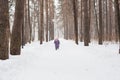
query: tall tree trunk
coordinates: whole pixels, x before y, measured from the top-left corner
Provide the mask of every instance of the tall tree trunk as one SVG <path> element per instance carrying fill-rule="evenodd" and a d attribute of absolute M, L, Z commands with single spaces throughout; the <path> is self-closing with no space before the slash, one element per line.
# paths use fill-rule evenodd
<path fill-rule="evenodd" d="M 45 1 L 46 9 L 46 42 L 48 42 L 48 0 Z"/>
<path fill-rule="evenodd" d="M 11 41 L 10 50 L 10 54 L 13 55 L 20 55 L 21 51 L 21 34 L 23 22 L 24 17 L 23 13 L 24 15 L 24 0 L 16 0 L 15 13 L 15 15 L 13 27 Z"/>
<path fill-rule="evenodd" d="M 82 23 L 83 25 L 83 11 L 82 2 L 84 1 L 81 0 L 81 21 L 80 34 L 80 40 L 82 43 L 83 39 L 83 28 L 81 27 L 83 27 Z"/>
<path fill-rule="evenodd" d="M 49 9 L 50 13 L 49 11 L 50 15 L 49 14 L 50 22 L 49 27 L 50 35 L 50 40 L 53 40 L 54 38 L 54 4 L 53 0 L 49 0 Z"/>
<path fill-rule="evenodd" d="M 35 39 L 35 25 L 36 27 L 35 18 L 36 20 L 35 13 L 35 9 L 36 11 L 35 6 L 35 0 L 31 0 L 33 1 L 33 6 L 34 4 L 33 9 L 34 7 L 33 11 L 34 9 L 33 16 L 33 21 L 32 34 L 32 41 L 36 40 Z M 38 18 L 39 18 L 39 17 L 38 16 Z"/>
<path fill-rule="evenodd" d="M 78 15 L 77 4 L 77 0 L 73 0 L 73 8 L 74 14 L 73 12 L 74 16 L 74 26 L 75 38 L 75 43 L 78 44 L 78 17 L 77 19 Z"/>
<path fill-rule="evenodd" d="M 26 43 L 25 42 L 25 6 L 24 9 L 23 16 L 24 16 L 23 20 L 22 24 L 23 22 L 22 27 L 22 49 L 24 47 Z M 26 4 L 24 0 L 24 2 L 24 7 Z"/>
<path fill-rule="evenodd" d="M 96 0 L 94 0 L 94 9 L 95 15 L 96 27 L 95 28 L 97 29 L 95 29 L 98 34 L 98 22 L 97 11 L 96 4 Z M 98 35 L 97 34 L 97 36 L 98 36 Z"/>
<path fill-rule="evenodd" d="M 91 20 L 91 0 L 89 0 L 89 10 L 88 19 L 89 19 L 88 26 L 89 24 L 88 28 L 89 32 L 90 32 Z M 88 35 L 89 39 L 88 37 L 89 44 L 90 42 L 90 33 Z"/>
<path fill-rule="evenodd" d="M 118 31 L 119 43 L 119 55 L 120 53 L 120 11 L 119 4 L 119 0 L 115 0 L 115 5 L 116 15 L 118 23 L 117 22 L 118 26 Z"/>
<path fill-rule="evenodd" d="M 39 0 L 38 3 L 39 7 L 38 8 L 38 13 L 37 17 L 38 27 L 38 39 L 40 42 L 40 20 L 41 16 L 40 11 L 41 7 L 40 9 L 41 5 L 41 0 Z"/>
<path fill-rule="evenodd" d="M 8 52 L 9 46 L 9 41 L 8 43 L 9 39 L 8 41 L 9 37 L 9 30 L 8 32 L 9 28 L 9 18 L 8 5 L 8 0 L 0 0 L 0 59 L 4 60 L 9 58 L 9 50 Z"/>
<path fill-rule="evenodd" d="M 108 34 L 109 36 L 108 31 L 108 10 L 107 5 L 108 7 L 108 1 L 106 0 L 106 40 L 108 40 Z"/>
<path fill-rule="evenodd" d="M 40 9 L 41 7 L 40 12 L 40 18 L 41 22 L 40 25 L 41 23 L 40 30 L 40 44 L 44 43 L 43 42 L 43 36 L 44 38 L 43 33 L 44 28 L 43 30 L 44 24 L 43 26 L 44 22 L 43 17 L 44 16 L 43 11 L 43 5 L 44 7 L 43 3 L 44 5 L 44 0 L 41 0 L 41 4 Z"/>
<path fill-rule="evenodd" d="M 118 14 L 119 7 L 118 6 L 119 6 L 117 2 L 117 0 L 115 0 L 114 6 L 115 8 L 115 33 L 116 37 L 115 38 L 117 39 L 115 39 L 117 43 L 119 39 L 118 35 L 119 37 L 119 32 L 120 28 L 119 30 L 118 25 L 119 24 L 118 22 L 118 18 L 119 12 Z M 118 9 L 116 8 L 118 7 Z"/>
<path fill-rule="evenodd" d="M 30 42 L 30 33 L 29 20 L 29 14 L 28 16 L 29 11 L 28 7 L 29 1 L 28 0 L 24 0 L 25 2 L 25 13 L 24 11 L 25 17 L 25 25 L 24 29 L 25 33 L 25 43 Z"/>
<path fill-rule="evenodd" d="M 99 29 L 98 33 L 99 43 L 101 46 L 103 43 L 103 42 L 102 39 L 103 41 L 102 34 L 103 36 L 103 32 L 102 28 L 103 30 L 102 25 L 102 2 L 103 1 L 99 0 Z"/>
<path fill-rule="evenodd" d="M 85 0 L 83 1 L 84 9 L 84 44 L 85 46 L 89 46 L 89 25 L 88 12 L 88 3 L 87 5 L 88 1 L 89 0 Z"/>
<path fill-rule="evenodd" d="M 111 0 L 109 0 L 109 41 L 113 40 L 111 39 L 112 37 L 112 4 Z"/>
<path fill-rule="evenodd" d="M 25 36 L 24 31 L 24 20 L 23 18 L 22 30 L 22 48 L 23 48 L 25 44 L 24 39 L 24 34 Z"/>
<path fill-rule="evenodd" d="M 32 33 L 32 30 L 30 17 L 30 0 L 28 0 L 28 24 L 30 32 L 29 33 L 29 43 L 31 43 L 32 37 L 31 38 Z"/>

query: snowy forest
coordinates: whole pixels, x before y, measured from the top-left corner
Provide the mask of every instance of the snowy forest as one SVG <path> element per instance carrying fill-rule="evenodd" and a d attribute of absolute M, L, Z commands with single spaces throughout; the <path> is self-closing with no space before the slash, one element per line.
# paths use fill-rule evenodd
<path fill-rule="evenodd" d="M 41 44 L 45 41 L 47 42 L 51 40 L 54 40 L 54 37 L 62 37 L 65 39 L 75 40 L 75 43 L 78 44 L 78 41 L 84 41 L 84 46 L 89 46 L 89 43 L 93 40 L 99 41 L 98 42 L 98 44 L 102 45 L 104 41 L 112 41 L 119 42 L 120 27 L 119 20 L 120 19 L 119 0 L 0 0 L 0 28 L 0 59 L 6 59 L 8 58 L 9 48 L 10 48 L 10 53 L 12 55 L 19 55 L 21 52 L 21 46 L 23 47 L 27 42 L 31 43 L 37 37 Z M 36 31 L 38 35 L 36 36 L 35 35 Z M 9 40 L 10 42 L 10 47 L 9 46 Z"/>
<path fill-rule="evenodd" d="M 120 59 L 120 4 L 120 0 L 0 0 L 0 75 L 1 73 L 0 80 L 49 80 L 47 79 L 54 80 L 120 80 L 119 73 L 120 75 L 120 63 L 119 65 Z M 60 48 L 57 50 L 53 49 L 56 37 L 60 42 Z M 12 74 L 14 73 L 17 75 L 16 77 Z M 80 78 L 79 74 L 82 75 Z M 7 75 L 9 77 L 4 77 Z M 49 76 L 47 77 L 44 76 Z"/>

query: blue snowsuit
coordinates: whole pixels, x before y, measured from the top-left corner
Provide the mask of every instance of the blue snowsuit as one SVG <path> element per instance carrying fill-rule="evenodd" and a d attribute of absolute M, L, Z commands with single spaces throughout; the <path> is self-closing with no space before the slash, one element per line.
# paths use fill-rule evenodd
<path fill-rule="evenodd" d="M 54 40 L 55 48 L 56 50 L 60 48 L 59 47 L 60 41 L 57 39 Z"/>

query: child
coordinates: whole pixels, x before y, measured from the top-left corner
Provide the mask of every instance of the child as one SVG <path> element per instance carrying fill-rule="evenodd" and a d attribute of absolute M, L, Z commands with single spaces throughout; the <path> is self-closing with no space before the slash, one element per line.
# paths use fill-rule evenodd
<path fill-rule="evenodd" d="M 59 49 L 60 40 L 59 42 L 58 38 L 57 37 L 54 41 L 56 51 L 58 49 Z"/>

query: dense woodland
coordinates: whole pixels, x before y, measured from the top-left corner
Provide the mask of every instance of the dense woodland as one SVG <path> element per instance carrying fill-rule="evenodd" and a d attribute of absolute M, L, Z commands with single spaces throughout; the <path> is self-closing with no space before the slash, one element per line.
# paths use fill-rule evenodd
<path fill-rule="evenodd" d="M 98 41 L 98 44 L 102 45 L 104 41 L 109 41 L 109 42 L 113 41 L 118 43 L 119 45 L 120 39 L 120 0 L 0 0 L 0 59 L 4 60 L 9 58 L 9 53 L 12 55 L 19 55 L 21 54 L 21 50 L 25 45 L 25 44 L 29 42 L 30 43 L 35 40 L 36 36 L 40 42 L 40 44 L 43 44 L 43 40 L 47 42 L 54 39 L 57 35 L 57 37 L 61 37 L 61 36 L 65 39 L 74 40 L 76 44 L 79 44 L 79 41 L 84 42 L 84 46 L 89 46 L 89 43 L 94 40 Z M 36 35 L 35 37 L 36 33 L 37 31 L 37 37 Z"/>

